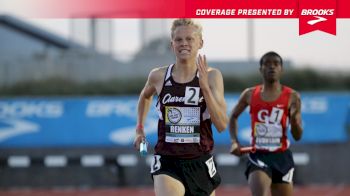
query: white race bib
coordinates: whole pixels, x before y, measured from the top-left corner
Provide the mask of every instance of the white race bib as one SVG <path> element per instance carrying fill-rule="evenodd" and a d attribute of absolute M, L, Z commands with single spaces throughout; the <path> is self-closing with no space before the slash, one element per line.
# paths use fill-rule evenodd
<path fill-rule="evenodd" d="M 185 107 L 165 106 L 165 122 L 166 134 L 165 141 L 172 143 L 200 143 L 200 107 Z"/>

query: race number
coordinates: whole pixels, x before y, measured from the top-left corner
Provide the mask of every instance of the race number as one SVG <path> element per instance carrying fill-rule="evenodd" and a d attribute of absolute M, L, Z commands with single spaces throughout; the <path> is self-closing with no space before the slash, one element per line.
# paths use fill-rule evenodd
<path fill-rule="evenodd" d="M 157 171 L 161 168 L 161 164 L 160 160 L 161 156 L 159 155 L 154 155 L 151 166 L 151 173 L 153 173 Z"/>
<path fill-rule="evenodd" d="M 188 105 L 198 105 L 199 100 L 199 96 L 200 88 L 198 87 L 186 87 L 185 96 L 185 101 L 184 103 Z"/>
<path fill-rule="evenodd" d="M 284 175 L 282 179 L 283 181 L 288 183 L 292 183 L 293 180 L 294 168 L 291 168 L 288 172 L 288 173 Z"/>
<path fill-rule="evenodd" d="M 208 172 L 211 178 L 215 175 L 217 171 L 215 165 L 213 158 L 212 156 L 210 159 L 209 159 L 205 162 L 208 168 Z"/>
<path fill-rule="evenodd" d="M 275 124 L 280 124 L 282 117 L 284 112 L 283 109 L 278 108 L 274 107 L 273 108 L 270 115 L 269 121 Z"/>

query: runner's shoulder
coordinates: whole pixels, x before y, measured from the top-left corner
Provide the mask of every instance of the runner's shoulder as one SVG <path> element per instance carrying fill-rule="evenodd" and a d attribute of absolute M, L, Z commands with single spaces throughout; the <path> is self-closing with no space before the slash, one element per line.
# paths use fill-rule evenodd
<path fill-rule="evenodd" d="M 162 81 L 165 75 L 165 73 L 167 69 L 168 66 L 164 66 L 160 67 L 157 67 L 151 70 L 149 76 L 149 80 L 152 82 L 157 82 Z"/>

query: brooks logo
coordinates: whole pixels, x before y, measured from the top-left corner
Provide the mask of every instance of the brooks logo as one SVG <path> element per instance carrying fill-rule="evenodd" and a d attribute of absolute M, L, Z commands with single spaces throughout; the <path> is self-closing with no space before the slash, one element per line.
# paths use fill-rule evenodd
<path fill-rule="evenodd" d="M 310 25 L 314 25 L 320 22 L 326 21 L 327 19 L 323 17 L 317 16 L 313 16 L 318 19 L 309 20 L 307 23 Z"/>

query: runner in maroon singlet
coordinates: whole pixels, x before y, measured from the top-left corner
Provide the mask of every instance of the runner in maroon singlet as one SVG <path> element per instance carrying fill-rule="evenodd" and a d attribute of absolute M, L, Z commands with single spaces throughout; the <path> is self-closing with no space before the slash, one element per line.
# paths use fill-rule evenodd
<path fill-rule="evenodd" d="M 214 68 L 208 67 L 205 56 L 198 55 L 198 50 L 203 47 L 202 32 L 202 27 L 197 23 L 189 19 L 178 19 L 173 22 L 171 33 L 171 45 L 176 58 L 175 64 L 157 68 L 151 71 L 145 86 L 140 95 L 138 106 L 137 125 L 134 143 L 135 148 L 139 150 L 139 144 L 145 137 L 143 126 L 154 94 L 158 94 L 157 108 L 159 117 L 158 126 L 158 139 L 155 149 L 151 171 L 154 182 L 154 187 L 156 195 L 162 195 L 166 196 L 177 195 L 215 195 L 215 188 L 219 185 L 221 180 L 216 168 L 214 160 L 211 154 L 213 147 L 213 136 L 211 126 L 212 122 L 219 132 L 224 131 L 227 125 L 226 106 L 224 98 L 223 80 L 221 72 Z"/>

